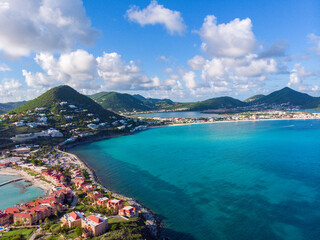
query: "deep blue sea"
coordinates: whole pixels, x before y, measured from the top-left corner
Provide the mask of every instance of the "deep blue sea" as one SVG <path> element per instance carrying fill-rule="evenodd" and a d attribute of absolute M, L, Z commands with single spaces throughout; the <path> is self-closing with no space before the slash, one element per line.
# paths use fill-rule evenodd
<path fill-rule="evenodd" d="M 320 120 L 283 120 L 281 121 L 269 121 L 216 123 L 158 128 L 149 130 L 133 135 L 106 140 L 80 146 L 71 150 L 91 165 L 106 186 L 115 191 L 136 198 L 160 215 L 166 228 L 164 234 L 173 239 L 253 240 L 320 240 Z"/>
<path fill-rule="evenodd" d="M 34 186 L 30 186 L 25 188 L 23 187 L 28 183 L 24 181 L 18 181 L 20 182 L 11 183 L 0 187 L 0 210 L 2 210 L 8 207 L 12 207 L 19 203 L 25 203 L 37 198 L 45 193 L 42 189 Z M 14 179 L 19 178 L 19 176 L 7 175 L 0 175 L 0 183 L 1 183 Z"/>

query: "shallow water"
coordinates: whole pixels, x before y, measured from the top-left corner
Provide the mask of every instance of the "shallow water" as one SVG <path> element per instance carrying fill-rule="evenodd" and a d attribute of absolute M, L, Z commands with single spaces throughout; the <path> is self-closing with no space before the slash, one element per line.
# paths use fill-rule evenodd
<path fill-rule="evenodd" d="M 231 239 L 244 240 L 297 239 L 308 240 L 319 239 L 320 233 L 319 223 L 320 219 L 320 120 L 289 120 L 283 121 L 236 122 L 192 125 L 152 129 L 134 135 L 121 137 L 80 146 L 71 150 L 92 166 L 105 185 L 113 190 L 136 198 L 161 216 L 166 227 L 164 234 L 174 239 Z"/>
<path fill-rule="evenodd" d="M 14 206 L 19 203 L 28 202 L 41 196 L 44 194 L 44 190 L 40 188 L 34 186 L 30 186 L 25 188 L 23 186 L 27 184 L 29 184 L 23 180 L 18 182 L 8 184 L 1 187 L 0 188 L 0 209 L 5 209 L 5 208 Z M 7 175 L 0 175 L 0 183 L 1 183 L 17 178 L 19 178 L 19 176 Z"/>

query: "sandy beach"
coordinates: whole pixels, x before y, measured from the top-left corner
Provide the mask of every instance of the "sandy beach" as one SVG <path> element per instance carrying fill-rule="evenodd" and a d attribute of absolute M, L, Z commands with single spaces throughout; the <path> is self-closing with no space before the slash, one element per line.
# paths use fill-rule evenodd
<path fill-rule="evenodd" d="M 44 195 L 46 195 L 52 191 L 53 185 L 50 184 L 32 176 L 25 172 L 25 171 L 7 167 L 8 168 L 0 168 L 0 175 L 13 175 L 18 176 L 28 181 L 33 185 L 42 189 L 46 192 L 45 193 Z"/>

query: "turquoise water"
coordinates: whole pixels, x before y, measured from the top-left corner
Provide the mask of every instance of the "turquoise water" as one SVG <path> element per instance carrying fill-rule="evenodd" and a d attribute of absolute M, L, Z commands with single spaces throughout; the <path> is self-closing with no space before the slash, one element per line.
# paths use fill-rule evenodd
<path fill-rule="evenodd" d="M 106 186 L 114 190 L 136 198 L 160 215 L 166 228 L 163 234 L 175 239 L 185 239 L 246 240 L 250 239 L 261 240 L 314 240 L 320 237 L 320 120 L 289 120 L 287 121 L 270 121 L 204 124 L 159 128 L 149 130 L 133 135 L 111 139 L 80 146 L 72 150 L 92 166 Z"/>
<path fill-rule="evenodd" d="M 5 209 L 5 208 L 14 206 L 19 203 L 26 202 L 30 201 L 37 198 L 45 193 L 42 189 L 34 186 L 30 186 L 25 188 L 22 187 L 27 184 L 29 184 L 24 181 L 18 181 L 20 182 L 12 183 L 8 184 L 1 187 L 0 188 L 0 209 Z M 18 178 L 20 176 L 4 175 L 0 175 L 0 183 L 2 183 L 12 179 Z"/>

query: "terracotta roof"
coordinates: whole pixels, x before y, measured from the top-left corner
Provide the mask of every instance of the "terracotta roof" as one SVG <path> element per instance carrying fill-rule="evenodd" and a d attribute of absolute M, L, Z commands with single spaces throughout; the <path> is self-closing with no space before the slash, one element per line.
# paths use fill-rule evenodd
<path fill-rule="evenodd" d="M 93 215 L 91 215 L 88 217 L 87 218 L 96 223 L 100 223 L 103 222 L 101 219 Z"/>
<path fill-rule="evenodd" d="M 77 213 L 73 212 L 72 211 L 69 215 L 75 220 L 76 220 L 80 219 L 80 217 Z"/>
<path fill-rule="evenodd" d="M 29 218 L 30 218 L 33 216 L 29 213 L 15 213 L 13 214 L 15 218 L 16 217 Z"/>

